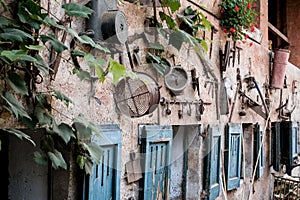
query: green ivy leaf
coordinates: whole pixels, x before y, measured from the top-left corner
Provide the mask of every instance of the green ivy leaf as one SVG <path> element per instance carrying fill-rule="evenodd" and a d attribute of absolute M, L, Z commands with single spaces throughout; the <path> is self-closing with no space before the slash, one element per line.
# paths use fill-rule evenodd
<path fill-rule="evenodd" d="M 47 15 L 47 13 L 41 13 L 41 9 L 42 10 L 39 4 L 33 1 L 29 0 L 28 1 L 20 2 L 18 6 L 19 8 L 19 10 L 17 14 L 21 22 L 24 23 L 28 24 L 34 28 L 35 29 L 40 29 L 41 22 Z"/>
<path fill-rule="evenodd" d="M 208 21 L 206 17 L 203 13 L 199 13 L 199 14 L 201 17 L 202 22 L 205 28 L 208 29 L 209 32 L 211 29 L 211 24 L 209 20 Z"/>
<path fill-rule="evenodd" d="M 79 36 L 79 35 L 74 29 L 70 28 L 68 28 L 67 32 L 75 37 L 79 42 L 83 44 L 87 44 L 106 53 L 110 53 L 110 52 L 107 48 L 103 47 L 100 45 L 96 43 L 95 43 L 93 39 L 86 35 L 83 35 Z"/>
<path fill-rule="evenodd" d="M 28 127 L 32 130 L 34 130 L 36 127 L 37 123 L 36 119 L 32 118 L 34 119 L 30 119 L 23 117 L 21 117 L 21 121 Z"/>
<path fill-rule="evenodd" d="M 66 144 L 70 141 L 71 138 L 75 138 L 75 136 L 71 127 L 68 125 L 64 123 L 61 123 L 61 124 L 57 126 L 56 123 L 53 123 L 53 131 L 55 132 L 63 139 Z"/>
<path fill-rule="evenodd" d="M 54 89 L 52 89 L 54 93 L 54 94 L 53 96 L 65 103 L 65 105 L 69 106 L 70 103 L 73 103 L 73 101 L 68 97 L 59 91 Z"/>
<path fill-rule="evenodd" d="M 45 74 L 43 75 L 48 75 L 49 73 L 49 71 L 53 71 L 54 70 L 50 68 L 48 64 L 49 63 L 46 63 L 44 59 L 38 54 L 36 54 L 35 57 L 36 61 L 34 62 L 34 66 L 35 66 Z"/>
<path fill-rule="evenodd" d="M 168 28 L 172 29 L 176 27 L 177 25 L 177 24 L 174 18 L 168 15 L 161 11 L 160 10 L 159 14 L 162 21 L 166 21 Z"/>
<path fill-rule="evenodd" d="M 80 168 L 81 169 L 83 169 L 87 159 L 85 156 L 79 155 L 78 155 L 76 159 L 76 162 Z"/>
<path fill-rule="evenodd" d="M 93 163 L 89 160 L 88 159 L 85 163 L 84 168 L 85 168 L 85 172 L 90 175 L 92 175 L 92 171 Z"/>
<path fill-rule="evenodd" d="M 105 81 L 105 77 L 104 72 L 102 68 L 98 66 L 96 66 L 95 69 L 96 73 L 98 77 L 101 81 L 103 83 Z"/>
<path fill-rule="evenodd" d="M 0 16 L 0 27 L 3 28 L 7 26 L 8 26 L 11 21 L 6 18 L 2 16 Z"/>
<path fill-rule="evenodd" d="M 66 3 L 68 4 L 63 4 L 62 7 L 63 8 L 66 10 L 66 14 L 70 16 L 74 16 L 87 18 L 89 17 L 88 15 L 92 14 L 94 11 L 91 9 L 85 6 L 79 4 L 73 3 Z"/>
<path fill-rule="evenodd" d="M 78 115 L 78 116 L 73 119 L 73 125 L 76 130 L 77 136 L 77 138 L 85 140 L 86 139 L 90 139 L 92 135 L 93 132 L 97 137 L 102 138 L 98 130 L 98 127 L 93 123 L 85 119 L 83 115 L 81 114 Z"/>
<path fill-rule="evenodd" d="M 114 84 L 116 84 L 120 78 L 124 76 L 126 72 L 126 70 L 125 66 L 124 66 L 117 62 L 112 59 L 110 59 L 109 70 L 109 72 L 111 72 L 113 76 L 113 80 Z"/>
<path fill-rule="evenodd" d="M 34 161 L 39 164 L 45 166 L 47 166 L 48 162 L 47 157 L 41 155 L 40 152 L 36 151 L 34 153 Z"/>
<path fill-rule="evenodd" d="M 5 31 L 4 32 L 0 34 L 0 38 L 7 40 L 22 42 L 26 39 L 28 38 L 32 40 L 34 40 L 34 38 L 29 34 L 21 30 L 12 28 L 7 28 L 3 30 Z"/>
<path fill-rule="evenodd" d="M 97 67 L 101 68 L 102 69 L 103 69 L 106 62 L 104 59 L 100 58 L 94 58 L 96 57 L 89 53 L 84 56 L 84 60 L 86 60 L 88 64 L 91 69 L 95 69 Z"/>
<path fill-rule="evenodd" d="M 90 139 L 92 134 L 92 130 L 90 128 L 89 129 L 87 124 L 85 127 L 84 121 L 82 122 L 84 123 L 75 121 L 73 124 L 76 130 L 77 138 L 81 140 L 88 140 Z"/>
<path fill-rule="evenodd" d="M 195 15 L 197 11 L 195 10 L 190 6 L 189 6 L 185 8 L 184 11 L 184 15 Z"/>
<path fill-rule="evenodd" d="M 8 51 L 10 50 L 6 50 L 1 52 L 1 56 L 5 56 L 6 57 L 11 61 L 21 61 L 36 62 L 36 59 L 33 57 L 26 54 L 29 52 L 22 50 L 14 50 Z"/>
<path fill-rule="evenodd" d="M 91 80 L 91 76 L 89 72 L 84 70 L 78 70 L 80 71 L 76 72 L 76 74 L 81 81 L 84 80 Z"/>
<path fill-rule="evenodd" d="M 74 50 L 70 53 L 74 56 L 84 57 L 86 54 L 86 53 L 80 50 L 74 49 L 76 50 Z"/>
<path fill-rule="evenodd" d="M 51 124 L 53 120 L 53 115 L 52 117 L 49 113 L 39 106 L 37 106 L 34 111 L 34 117 L 35 115 L 38 121 L 40 126 L 42 126 L 46 124 Z"/>
<path fill-rule="evenodd" d="M 43 21 L 46 25 L 51 26 L 52 26 L 61 30 L 65 30 L 66 28 L 63 26 L 58 24 L 54 18 L 50 17 L 47 16 Z"/>
<path fill-rule="evenodd" d="M 37 51 L 44 50 L 47 49 L 43 46 L 39 45 L 27 45 L 29 46 L 26 45 L 25 47 L 30 50 L 36 50 Z"/>
<path fill-rule="evenodd" d="M 163 0 L 164 4 L 163 2 L 163 5 L 166 5 L 170 8 L 172 13 L 173 13 L 178 10 L 181 6 L 180 1 L 178 0 Z"/>
<path fill-rule="evenodd" d="M 28 90 L 25 82 L 24 79 L 14 72 L 13 71 L 9 71 L 8 74 L 8 82 L 10 86 L 17 94 L 28 95 Z"/>
<path fill-rule="evenodd" d="M 200 44 L 201 44 L 202 47 L 207 53 L 208 49 L 208 45 L 206 41 L 204 40 L 202 40 Z"/>
<path fill-rule="evenodd" d="M 96 164 L 100 164 L 101 158 L 103 154 L 103 151 L 101 147 L 99 147 L 101 146 L 95 143 L 96 142 L 91 142 L 91 143 L 87 145 L 85 144 L 84 146 L 89 153 L 92 159 Z"/>
<path fill-rule="evenodd" d="M 60 152 L 56 150 L 53 151 L 55 152 L 49 152 L 47 153 L 49 157 L 52 162 L 52 166 L 54 169 L 58 169 L 60 167 L 64 169 L 67 169 L 67 165 L 61 153 L 62 152 Z"/>
<path fill-rule="evenodd" d="M 6 101 L 10 108 L 6 108 L 14 114 L 17 119 L 18 119 L 19 116 L 29 118 L 27 119 L 31 119 L 27 112 L 26 112 L 24 108 L 14 96 L 13 94 L 9 92 L 5 92 L 4 95 L 1 95 L 2 98 Z"/>
<path fill-rule="evenodd" d="M 149 42 L 149 47 L 152 49 L 160 51 L 164 51 L 165 49 L 163 45 L 161 43 L 157 42 L 155 43 Z"/>
<path fill-rule="evenodd" d="M 15 129 L 4 129 L 5 131 L 14 135 L 20 139 L 22 140 L 25 139 L 29 141 L 31 143 L 32 143 L 33 146 L 36 146 L 35 142 L 32 140 L 30 136 L 19 130 Z"/>
<path fill-rule="evenodd" d="M 66 46 L 61 42 L 57 39 L 56 39 L 55 35 L 51 34 L 47 34 L 49 35 L 42 35 L 40 36 L 42 41 L 44 44 L 49 41 L 50 43 L 53 47 L 57 53 L 61 53 L 63 51 L 68 49 L 68 47 Z"/>

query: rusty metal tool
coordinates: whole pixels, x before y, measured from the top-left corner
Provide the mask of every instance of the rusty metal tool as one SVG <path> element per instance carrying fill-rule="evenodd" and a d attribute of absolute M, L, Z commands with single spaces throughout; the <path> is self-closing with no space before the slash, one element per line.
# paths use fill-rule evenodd
<path fill-rule="evenodd" d="M 198 96 L 199 98 L 200 96 L 200 92 L 199 81 L 199 77 L 196 77 L 196 70 L 194 67 L 191 71 L 192 83 L 193 89 L 194 91 L 197 90 Z"/>
<path fill-rule="evenodd" d="M 214 34 L 218 32 L 218 28 L 217 30 L 213 25 L 211 28 L 211 36 L 210 41 L 211 39 L 210 44 L 209 57 L 211 60 L 213 47 L 213 42 Z"/>
<path fill-rule="evenodd" d="M 230 41 L 226 41 L 224 53 L 223 54 L 223 50 L 221 48 L 219 49 L 220 59 L 220 70 L 222 71 L 226 71 L 226 68 L 229 60 L 230 54 L 231 53 L 230 50 Z"/>
<path fill-rule="evenodd" d="M 231 48 L 232 56 L 232 67 L 235 67 L 236 53 L 237 49 L 236 51 L 236 42 L 233 43 L 233 48 Z"/>

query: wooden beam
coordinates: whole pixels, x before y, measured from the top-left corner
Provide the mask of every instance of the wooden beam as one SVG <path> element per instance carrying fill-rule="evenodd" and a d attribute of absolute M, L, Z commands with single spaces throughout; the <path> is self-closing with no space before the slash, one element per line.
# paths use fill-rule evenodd
<path fill-rule="evenodd" d="M 269 22 L 268 23 L 268 27 L 270 31 L 271 29 L 271 31 L 282 39 L 289 44 L 290 44 L 288 37 L 287 37 L 282 33 L 274 26 Z"/>

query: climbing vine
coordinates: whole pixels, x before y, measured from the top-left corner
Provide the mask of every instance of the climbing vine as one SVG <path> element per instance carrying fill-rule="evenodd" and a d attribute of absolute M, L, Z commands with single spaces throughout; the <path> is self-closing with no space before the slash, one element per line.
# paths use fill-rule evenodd
<path fill-rule="evenodd" d="M 108 72 L 112 73 L 115 81 L 119 78 L 126 75 L 125 67 L 111 59 L 107 67 L 106 60 L 100 58 L 96 58 L 92 53 L 78 49 L 71 48 L 66 43 L 66 36 L 74 38 L 73 41 L 80 45 L 85 45 L 107 54 L 109 50 L 96 42 L 87 34 L 79 34 L 72 27 L 72 21 L 76 18 L 87 18 L 92 14 L 93 10 L 83 5 L 72 3 L 63 4 L 60 8 L 64 11 L 65 15 L 59 19 L 49 11 L 41 6 L 39 1 L 33 0 L 28 0 L 15 2 L 17 6 L 11 6 L 7 5 L 5 0 L 0 0 L 2 7 L 0 19 L 0 125 L 5 126 L 5 121 L 1 116 L 8 114 L 18 121 L 22 127 L 30 128 L 32 130 L 41 128 L 46 130 L 46 134 L 42 138 L 40 151 L 34 152 L 34 157 L 35 161 L 41 164 L 46 164 L 50 161 L 54 168 L 62 168 L 67 169 L 67 165 L 58 147 L 59 145 L 75 152 L 77 156 L 76 160 L 79 167 L 89 173 L 91 172 L 92 162 L 100 163 L 101 148 L 90 140 L 92 133 L 100 137 L 96 126 L 91 122 L 86 120 L 83 115 L 73 116 L 68 117 L 73 119 L 71 124 L 63 122 L 57 123 L 52 113 L 53 109 L 51 105 L 51 99 L 57 99 L 64 103 L 67 109 L 69 105 L 73 103 L 71 99 L 59 91 L 49 87 L 38 90 L 38 85 L 42 83 L 46 78 L 55 82 L 55 75 L 62 60 L 67 62 L 71 59 L 62 57 L 66 55 L 73 58 L 79 56 L 86 60 L 90 68 L 94 70 L 100 79 L 104 81 L 105 77 Z M 21 139 L 27 140 L 36 145 L 34 141 L 25 133 L 21 129 L 11 128 L 3 128 L 5 132 L 16 136 Z M 74 65 L 73 73 L 77 75 L 81 80 L 91 79 L 89 71 L 85 71 L 77 65 Z M 40 34 L 42 29 L 49 28 L 48 34 Z"/>
<path fill-rule="evenodd" d="M 183 43 L 187 43 L 192 46 L 197 54 L 201 57 L 201 48 L 206 51 L 208 50 L 208 46 L 206 38 L 200 38 L 199 35 L 200 31 L 211 31 L 211 24 L 206 18 L 204 14 L 198 10 L 191 7 L 182 8 L 180 2 L 176 0 L 162 0 L 161 3 L 162 9 L 157 13 L 157 9 L 155 1 L 153 1 L 153 5 L 154 15 L 150 18 L 149 18 L 152 25 L 159 29 L 161 35 L 168 39 L 168 43 L 173 46 L 179 51 L 181 48 Z M 155 43 L 157 44 L 150 44 L 150 48 L 155 50 L 156 54 L 150 53 L 148 51 L 148 62 L 154 63 L 154 67 L 158 72 L 159 74 L 163 75 L 164 72 L 168 65 L 163 57 L 164 48 L 163 45 Z M 163 23 L 165 23 L 168 28 L 167 32 L 164 28 Z"/>

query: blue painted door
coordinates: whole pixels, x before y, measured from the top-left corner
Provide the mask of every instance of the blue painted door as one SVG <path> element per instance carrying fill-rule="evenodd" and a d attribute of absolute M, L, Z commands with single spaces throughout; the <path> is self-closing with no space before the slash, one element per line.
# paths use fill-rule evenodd
<path fill-rule="evenodd" d="M 225 147 L 226 149 L 224 154 L 225 158 L 225 164 L 226 182 L 227 190 L 231 190 L 239 187 L 240 185 L 240 179 L 241 157 L 241 142 L 242 126 L 239 124 L 228 124 L 226 128 L 226 140 Z"/>
<path fill-rule="evenodd" d="M 169 199 L 170 173 L 171 146 L 172 144 L 172 126 L 167 126 L 146 125 L 144 126 L 140 126 L 142 147 L 142 152 L 145 160 L 144 167 L 145 165 L 144 177 L 142 183 L 143 190 L 141 195 L 142 199 L 147 200 L 165 200 Z"/>
<path fill-rule="evenodd" d="M 221 139 L 222 133 L 219 127 L 209 127 L 208 132 L 208 136 L 206 142 L 206 154 L 204 168 L 204 184 L 207 195 L 205 199 L 212 200 L 219 196 L 220 186 L 220 173 L 221 143 Z"/>
<path fill-rule="evenodd" d="M 167 152 L 167 143 L 163 142 L 165 143 L 151 143 L 150 146 L 150 158 L 151 159 L 147 160 L 149 167 L 148 180 L 147 184 L 148 188 L 148 190 L 152 192 L 146 197 L 149 199 L 165 199 L 166 195 L 164 191 L 165 191 L 166 184 L 168 180 L 167 177 L 168 167 L 166 158 Z"/>
<path fill-rule="evenodd" d="M 114 185 L 115 169 L 114 157 L 115 155 L 115 145 L 110 145 L 106 146 L 102 146 L 103 150 L 103 154 L 102 156 L 101 163 L 98 165 L 94 164 L 93 167 L 92 172 L 92 176 L 90 176 L 90 184 L 89 191 L 90 197 L 89 195 L 89 200 L 94 200 L 98 199 L 105 200 L 111 200 L 115 199 L 113 196 Z"/>
<path fill-rule="evenodd" d="M 96 143 L 101 147 L 103 151 L 100 163 L 98 164 L 94 163 L 92 169 L 92 174 L 85 177 L 83 192 L 83 200 L 120 200 L 120 180 L 121 162 L 122 140 L 122 132 L 118 125 L 110 124 L 108 125 L 98 125 L 100 137 L 96 137 L 96 135 L 92 136 L 92 141 Z"/>
<path fill-rule="evenodd" d="M 257 161 L 257 166 L 256 170 L 255 175 L 256 178 L 260 178 L 263 174 L 264 170 L 264 150 L 263 137 L 263 133 L 261 124 L 256 124 L 255 128 L 254 137 L 254 163 L 253 170 Z"/>

